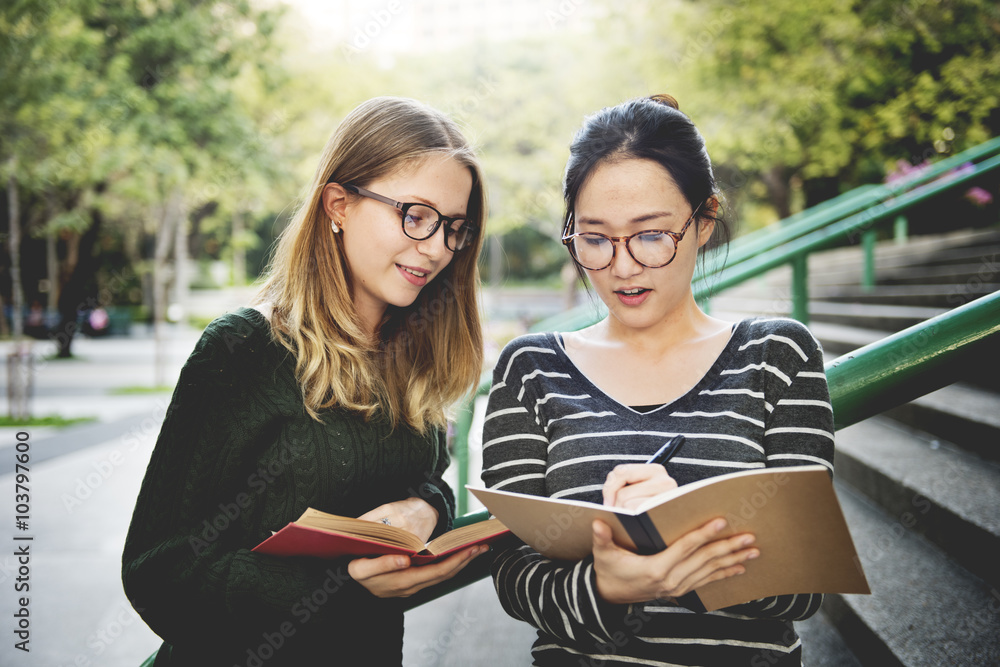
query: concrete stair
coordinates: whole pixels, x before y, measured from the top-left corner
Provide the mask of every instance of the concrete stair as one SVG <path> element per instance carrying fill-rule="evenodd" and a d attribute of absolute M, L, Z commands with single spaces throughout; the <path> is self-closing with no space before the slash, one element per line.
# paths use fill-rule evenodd
<path fill-rule="evenodd" d="M 805 664 L 885 666 L 1000 665 L 1000 477 L 1000 361 L 993 356 L 961 370 L 961 381 L 838 432 L 836 448 L 836 487 L 873 595 L 829 595 L 820 614 L 798 625 L 803 639 Z M 915 238 L 904 244 L 883 241 L 876 246 L 876 287 L 861 288 L 861 251 L 855 246 L 810 256 L 810 327 L 831 359 L 1000 288 L 1000 230 L 987 229 Z M 783 268 L 719 295 L 711 301 L 711 312 L 728 318 L 754 314 L 787 315 L 790 311 L 790 271 Z"/>

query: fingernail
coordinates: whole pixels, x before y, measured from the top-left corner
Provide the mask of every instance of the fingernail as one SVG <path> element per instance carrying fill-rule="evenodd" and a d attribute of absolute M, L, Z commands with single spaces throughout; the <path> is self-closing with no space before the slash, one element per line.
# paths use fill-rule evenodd
<path fill-rule="evenodd" d="M 746 535 L 741 541 L 742 546 L 747 546 L 751 545 L 755 541 L 755 537 L 752 535 Z"/>
<path fill-rule="evenodd" d="M 406 567 L 407 564 L 407 560 L 403 557 L 397 557 L 395 560 L 397 569 L 398 568 L 402 568 Z"/>
<path fill-rule="evenodd" d="M 715 532 L 719 532 L 723 530 L 727 525 L 725 519 L 718 519 L 713 525 L 712 527 Z"/>
<path fill-rule="evenodd" d="M 749 560 L 757 558 L 760 554 L 758 550 L 755 550 L 751 551 L 747 554 L 746 559 Z"/>

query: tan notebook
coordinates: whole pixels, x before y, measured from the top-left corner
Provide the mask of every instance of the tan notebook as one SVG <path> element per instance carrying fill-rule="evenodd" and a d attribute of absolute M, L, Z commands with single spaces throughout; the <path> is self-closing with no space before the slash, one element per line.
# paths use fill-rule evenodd
<path fill-rule="evenodd" d="M 593 520 L 599 518 L 611 526 L 616 543 L 639 553 L 657 553 L 676 539 L 716 517 L 726 518 L 729 524 L 719 537 L 745 532 L 754 533 L 761 557 L 745 562 L 746 574 L 703 585 L 695 591 L 706 612 L 773 595 L 800 593 L 871 593 L 826 468 L 819 465 L 748 470 L 718 476 L 685 485 L 651 499 L 633 511 L 590 503 L 468 487 L 477 498 L 520 539 L 550 559 L 579 560 L 591 553 Z"/>

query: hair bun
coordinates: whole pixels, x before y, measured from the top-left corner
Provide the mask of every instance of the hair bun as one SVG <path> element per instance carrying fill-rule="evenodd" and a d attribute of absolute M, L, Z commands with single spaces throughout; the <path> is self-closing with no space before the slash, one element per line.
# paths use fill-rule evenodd
<path fill-rule="evenodd" d="M 649 97 L 648 99 L 660 104 L 679 110 L 679 103 L 673 96 L 666 94 L 656 94 Z"/>

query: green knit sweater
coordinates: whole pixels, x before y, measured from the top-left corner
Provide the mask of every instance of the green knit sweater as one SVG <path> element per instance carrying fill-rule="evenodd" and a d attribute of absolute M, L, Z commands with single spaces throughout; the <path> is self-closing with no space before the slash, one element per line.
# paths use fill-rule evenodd
<path fill-rule="evenodd" d="M 451 527 L 454 497 L 440 477 L 449 462 L 443 433 L 436 430 L 423 436 L 403 427 L 392 430 L 384 416 L 367 421 L 342 409 L 324 412 L 322 424 L 306 415 L 291 355 L 270 337 L 268 322 L 254 309 L 241 309 L 210 324 L 183 368 L 138 496 L 123 554 L 123 584 L 130 601 L 150 627 L 165 640 L 156 665 L 266 666 L 287 665 L 400 664 L 402 641 L 402 612 L 398 601 L 377 599 L 348 576 L 346 559 L 327 560 L 271 557 L 250 552 L 251 548 L 309 508 L 355 517 L 381 504 L 413 496 L 424 497 L 442 516 L 435 535 Z"/>

